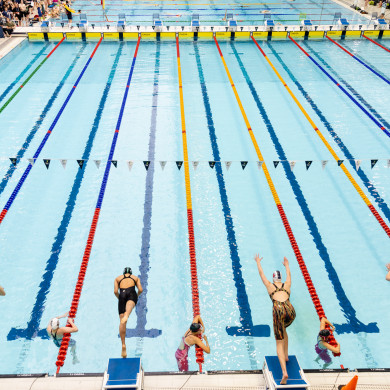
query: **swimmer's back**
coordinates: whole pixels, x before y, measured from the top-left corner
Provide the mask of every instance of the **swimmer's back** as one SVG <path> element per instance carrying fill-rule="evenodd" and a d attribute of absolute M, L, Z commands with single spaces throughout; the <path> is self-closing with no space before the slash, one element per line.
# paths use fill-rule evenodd
<path fill-rule="evenodd" d="M 289 298 L 290 291 L 291 287 L 291 283 L 285 283 L 275 282 L 273 285 L 271 282 L 267 289 L 270 296 L 272 295 L 271 299 L 272 299 L 279 302 L 284 302 L 288 300 Z M 283 289 L 287 291 L 288 292 L 282 291 L 276 291 L 275 284 L 278 289 L 284 288 Z M 274 293 L 273 295 L 271 294 Z"/>
<path fill-rule="evenodd" d="M 126 274 L 125 275 L 121 275 L 116 278 L 116 280 L 120 289 L 126 289 L 131 287 L 135 287 L 138 280 L 138 277 L 134 275 Z"/>

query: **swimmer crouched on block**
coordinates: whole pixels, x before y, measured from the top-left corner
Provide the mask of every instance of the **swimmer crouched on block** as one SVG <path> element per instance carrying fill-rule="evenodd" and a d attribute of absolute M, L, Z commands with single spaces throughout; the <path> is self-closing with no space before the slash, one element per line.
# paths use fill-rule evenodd
<path fill-rule="evenodd" d="M 140 280 L 137 276 L 132 275 L 132 271 L 130 267 L 126 267 L 123 272 L 123 275 L 119 275 L 114 282 L 114 293 L 118 300 L 118 310 L 120 319 L 119 332 L 122 344 L 122 351 L 121 356 L 126 359 L 127 355 L 126 346 L 125 340 L 126 334 L 126 327 L 127 321 L 132 311 L 136 305 L 138 300 L 139 295 L 143 292 L 143 289 Z M 135 287 L 137 287 L 138 292 L 135 291 Z"/>

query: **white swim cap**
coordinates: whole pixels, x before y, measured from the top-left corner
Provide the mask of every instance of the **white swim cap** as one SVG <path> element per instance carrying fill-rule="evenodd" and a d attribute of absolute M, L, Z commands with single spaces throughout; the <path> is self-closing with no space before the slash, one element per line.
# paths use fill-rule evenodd
<path fill-rule="evenodd" d="M 273 281 L 276 282 L 281 282 L 282 278 L 281 273 L 279 270 L 275 270 L 277 271 L 274 271 L 273 276 Z"/>
<path fill-rule="evenodd" d="M 55 330 L 59 328 L 59 325 L 60 323 L 58 318 L 53 318 L 50 323 L 52 330 Z"/>

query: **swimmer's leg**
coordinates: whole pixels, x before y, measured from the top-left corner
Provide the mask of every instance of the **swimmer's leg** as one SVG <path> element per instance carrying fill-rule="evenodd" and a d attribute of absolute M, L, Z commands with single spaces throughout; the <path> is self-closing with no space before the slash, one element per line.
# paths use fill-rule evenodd
<path fill-rule="evenodd" d="M 126 304 L 126 309 L 125 313 L 120 314 L 120 319 L 119 332 L 122 344 L 122 351 L 121 356 L 124 358 L 128 357 L 127 356 L 126 345 L 125 341 L 126 331 L 126 326 L 128 318 L 130 315 L 135 305 L 134 301 L 132 301 L 128 300 Z"/>
<path fill-rule="evenodd" d="M 286 366 L 286 359 L 284 349 L 284 341 L 283 339 L 281 340 L 276 340 L 276 350 L 282 371 L 283 376 L 281 381 L 280 384 L 286 384 L 288 377 Z"/>
<path fill-rule="evenodd" d="M 285 360 L 288 361 L 289 361 L 288 354 L 288 335 L 286 329 L 284 329 L 283 337 L 284 344 L 283 349 L 284 347 Z"/>

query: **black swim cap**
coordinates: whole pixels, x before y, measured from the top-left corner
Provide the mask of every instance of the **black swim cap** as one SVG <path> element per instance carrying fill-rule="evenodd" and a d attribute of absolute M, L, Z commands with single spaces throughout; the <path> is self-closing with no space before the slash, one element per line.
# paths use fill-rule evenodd
<path fill-rule="evenodd" d="M 198 331 L 199 331 L 200 327 L 201 329 L 201 324 L 199 323 L 192 323 L 190 327 L 190 331 L 194 333 Z"/>
<path fill-rule="evenodd" d="M 125 267 L 123 272 L 124 276 L 125 274 L 129 274 L 132 275 L 132 269 L 129 267 Z"/>
<path fill-rule="evenodd" d="M 329 337 L 330 335 L 330 331 L 328 329 L 324 329 L 319 332 L 319 336 L 324 337 Z"/>

